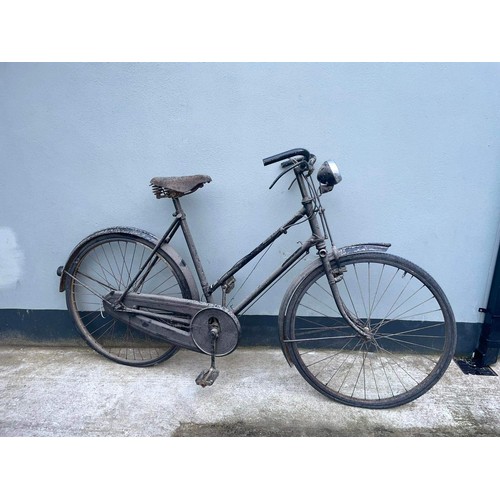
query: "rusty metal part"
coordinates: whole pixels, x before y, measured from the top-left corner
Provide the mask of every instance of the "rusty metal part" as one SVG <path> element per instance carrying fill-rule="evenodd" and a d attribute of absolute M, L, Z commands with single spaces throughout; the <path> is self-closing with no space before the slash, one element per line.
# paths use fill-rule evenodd
<path fill-rule="evenodd" d="M 355 253 L 372 252 L 386 252 L 391 245 L 390 243 L 363 243 L 361 244 L 356 244 L 343 247 L 337 250 L 337 257 L 348 255 Z"/>

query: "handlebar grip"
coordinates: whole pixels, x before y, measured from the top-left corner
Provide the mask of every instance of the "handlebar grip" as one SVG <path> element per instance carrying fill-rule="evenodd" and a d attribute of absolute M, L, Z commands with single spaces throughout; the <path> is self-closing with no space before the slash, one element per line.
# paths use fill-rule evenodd
<path fill-rule="evenodd" d="M 309 161 L 311 154 L 305 149 L 301 148 L 297 148 L 281 153 L 263 159 L 263 163 L 265 166 L 287 159 L 296 156 L 304 156 L 305 160 Z"/>

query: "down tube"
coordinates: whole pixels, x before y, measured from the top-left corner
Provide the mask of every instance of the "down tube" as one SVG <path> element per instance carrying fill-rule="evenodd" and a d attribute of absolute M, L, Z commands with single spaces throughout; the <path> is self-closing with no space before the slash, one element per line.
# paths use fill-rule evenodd
<path fill-rule="evenodd" d="M 277 239 L 288 231 L 288 229 L 298 221 L 305 216 L 306 213 L 303 207 L 295 216 L 271 235 L 247 255 L 241 259 L 217 281 L 217 282 L 210 286 L 209 291 L 211 293 L 221 286 L 232 276 L 241 269 Z"/>
<path fill-rule="evenodd" d="M 271 285 L 283 274 L 308 252 L 311 247 L 315 246 L 317 239 L 311 238 L 305 242 L 277 269 L 259 286 L 247 297 L 233 309 L 233 313 L 237 315 L 239 314 L 253 301 Z"/>

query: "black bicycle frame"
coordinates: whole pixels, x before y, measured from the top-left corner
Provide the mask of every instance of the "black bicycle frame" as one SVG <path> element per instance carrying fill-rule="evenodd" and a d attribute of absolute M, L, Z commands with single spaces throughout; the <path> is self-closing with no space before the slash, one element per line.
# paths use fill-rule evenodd
<path fill-rule="evenodd" d="M 182 209 L 179 198 L 172 198 L 176 211 L 173 222 L 159 241 L 150 255 L 122 295 L 121 303 L 140 277 L 144 273 L 140 283 L 145 279 L 149 271 L 154 265 L 156 261 L 156 253 L 164 244 L 169 243 L 179 228 L 181 228 L 200 282 L 206 301 L 212 304 L 213 300 L 213 292 L 222 287 L 224 295 L 224 289 L 233 276 L 247 264 L 303 218 L 308 218 L 312 233 L 311 237 L 307 240 L 290 256 L 260 285 L 239 304 L 232 309 L 234 314 L 239 314 L 299 260 L 315 245 L 323 259 L 326 255 L 326 236 L 321 234 L 312 198 L 308 194 L 306 185 L 301 170 L 297 169 L 295 173 L 301 193 L 303 207 L 288 221 L 273 233 L 252 251 L 236 263 L 213 284 L 209 285 L 190 230 L 187 221 L 186 215 Z"/>

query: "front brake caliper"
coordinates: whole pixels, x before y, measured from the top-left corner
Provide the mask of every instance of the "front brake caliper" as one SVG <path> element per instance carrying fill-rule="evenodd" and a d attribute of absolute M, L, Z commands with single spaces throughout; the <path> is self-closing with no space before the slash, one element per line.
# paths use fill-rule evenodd
<path fill-rule="evenodd" d="M 343 278 L 343 272 L 344 274 L 347 270 L 346 267 L 335 267 L 337 268 L 332 268 L 332 275 L 336 283 L 340 282 Z"/>

